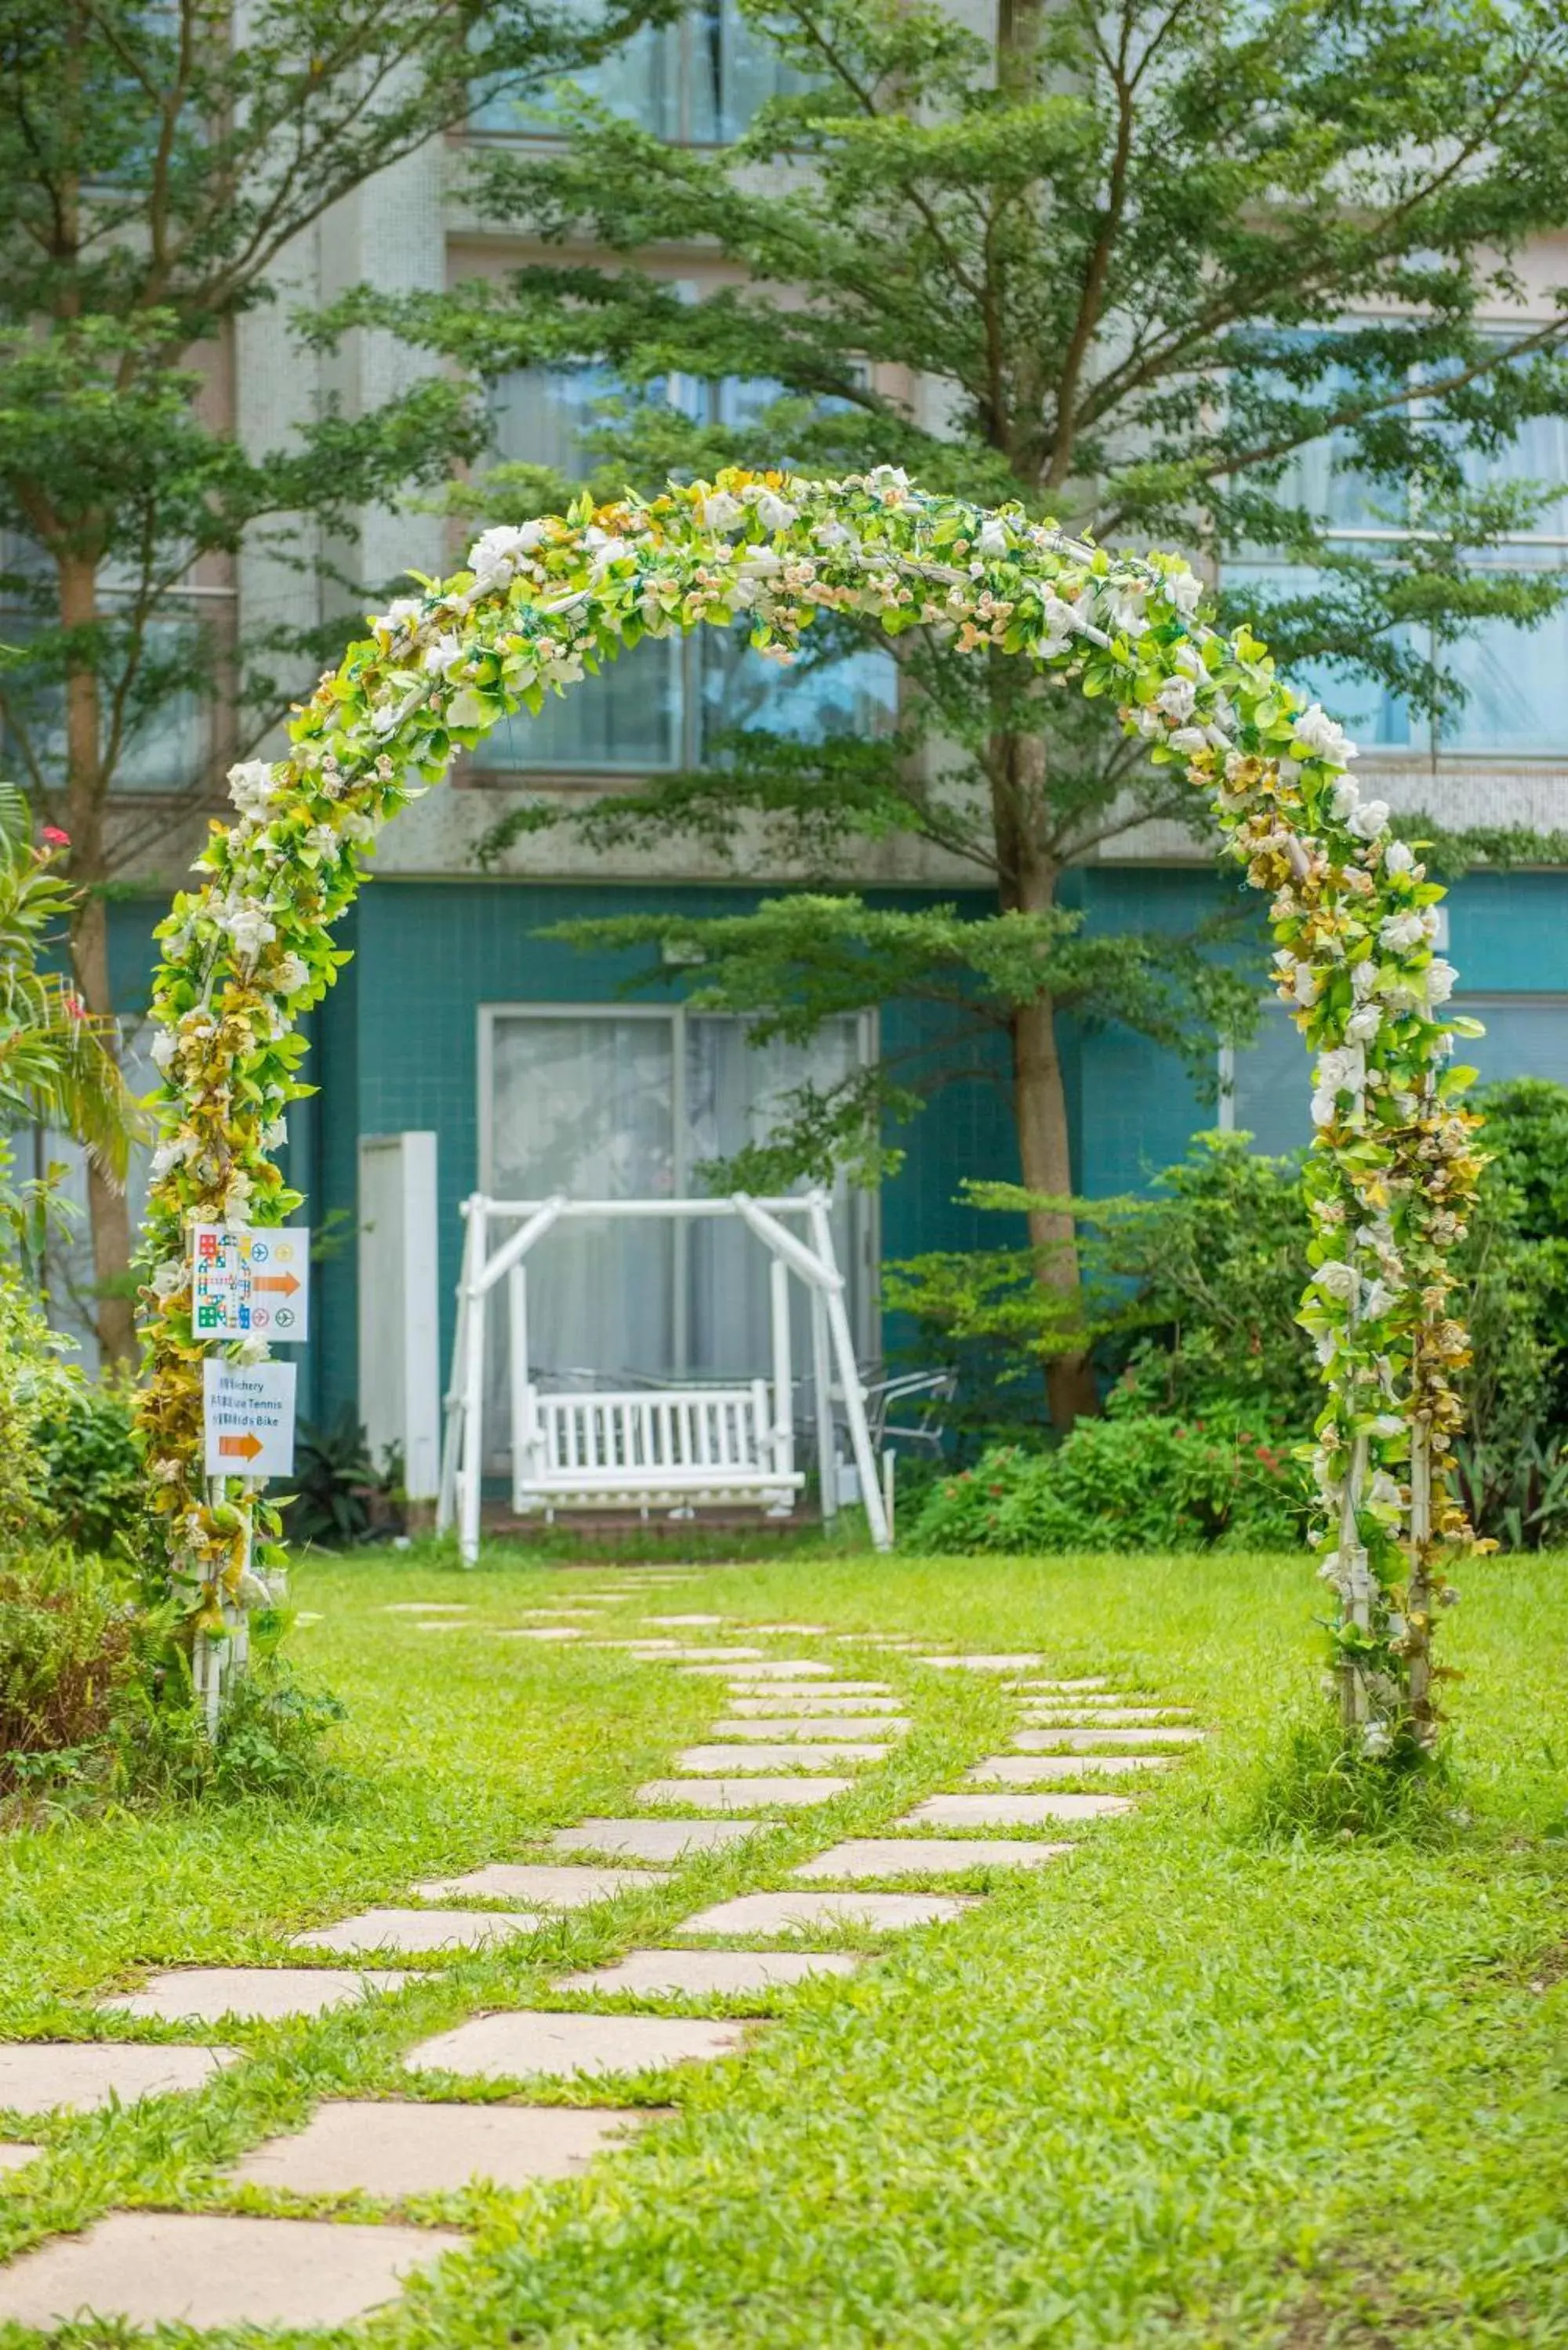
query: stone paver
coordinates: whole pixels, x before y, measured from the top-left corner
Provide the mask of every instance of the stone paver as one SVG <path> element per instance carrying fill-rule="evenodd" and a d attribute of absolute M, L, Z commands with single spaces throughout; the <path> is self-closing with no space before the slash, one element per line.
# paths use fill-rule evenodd
<path fill-rule="evenodd" d="M 627 1888 L 644 1888 L 663 1882 L 667 1872 L 659 1869 L 577 1866 L 565 1865 L 498 1863 L 485 1866 L 460 1877 L 419 1885 L 414 1889 L 421 1900 L 441 1901 L 466 1897 L 526 1901 L 558 1909 L 575 1908 L 609 1898 Z"/>
<path fill-rule="evenodd" d="M 1097 1794 L 939 1794 L 924 1800 L 897 1824 L 903 1825 L 942 1825 L 955 1827 L 1021 1826 L 1084 1820 L 1124 1813 L 1134 1807 L 1128 1798 Z"/>
<path fill-rule="evenodd" d="M 890 1750 L 887 1743 L 846 1741 L 831 1745 L 805 1743 L 703 1743 L 680 1751 L 674 1758 L 678 1770 L 698 1773 L 749 1773 L 774 1769 L 829 1769 L 851 1762 L 884 1760 Z"/>
<path fill-rule="evenodd" d="M 984 1785 L 1010 1784 L 1027 1785 L 1093 1775 L 1119 1775 L 1168 1768 L 1172 1758 L 1160 1756 L 1088 1753 L 1054 1758 L 1012 1755 L 986 1758 L 965 1773 L 968 1783 Z"/>
<path fill-rule="evenodd" d="M 41 2149 L 34 2145 L 0 2141 L 0 2173 L 18 2169 L 37 2158 Z"/>
<path fill-rule="evenodd" d="M 418 1616 L 440 1614 L 460 1614 L 469 1612 L 471 1603 L 405 1602 L 386 1604 L 381 1612 Z"/>
<path fill-rule="evenodd" d="M 236 2181 L 308 2194 L 361 2191 L 390 2199 L 458 2189 L 477 2177 L 511 2189 L 577 2172 L 598 2152 L 642 2126 L 649 2114 L 495 2105 L 345 2101 L 323 2104 L 302 2131 L 266 2141 L 238 2163 L 229 2175 Z"/>
<path fill-rule="evenodd" d="M 805 1880 L 865 1878 L 950 1874 L 980 1867 L 1037 1867 L 1074 1850 L 1069 1844 L 999 1839 L 889 1837 L 847 1839 L 791 1870 L 792 1877 Z"/>
<path fill-rule="evenodd" d="M 782 1890 L 737 1896 L 695 1914 L 676 1929 L 683 1934 L 727 1934 L 797 1933 L 846 1925 L 891 1930 L 954 1919 L 978 1902 L 972 1896 L 837 1891 Z"/>
<path fill-rule="evenodd" d="M 649 1805 L 689 1805 L 694 1809 L 742 1812 L 753 1805 L 803 1805 L 823 1802 L 847 1791 L 852 1782 L 838 1777 L 757 1777 L 735 1778 L 670 1778 L 649 1781 L 637 1790 L 637 1801 Z"/>
<path fill-rule="evenodd" d="M 1044 1662 L 1044 1659 L 1036 1653 L 979 1653 L 957 1655 L 921 1655 L 916 1661 L 929 1669 L 1008 1673 L 1025 1671 Z"/>
<path fill-rule="evenodd" d="M 738 1682 L 796 1681 L 816 1678 L 833 1678 L 835 1669 L 830 1663 L 798 1659 L 781 1659 L 761 1662 L 732 1677 Z M 727 1664 L 692 1662 L 684 1666 L 683 1670 L 692 1677 L 732 1677 L 732 1666 Z M 742 1651 L 731 1650 L 732 1658 L 741 1655 Z"/>
<path fill-rule="evenodd" d="M 237 2050 L 206 2047 L 156 2047 L 139 2043 L 30 2042 L 0 2044 L 0 2108 L 37 2116 L 61 2106 L 82 2111 L 105 2105 L 113 2097 L 126 2105 L 144 2096 L 200 2089 L 223 2066 L 239 2060 Z"/>
<path fill-rule="evenodd" d="M 532 1914 L 375 1908 L 332 1926 L 291 1936 L 292 1946 L 345 1952 L 389 1950 L 410 1955 L 421 1955 L 447 1950 L 479 1947 L 492 1942 L 537 1931 L 544 1920 Z"/>
<path fill-rule="evenodd" d="M 697 1628 L 722 1625 L 726 1619 L 719 1614 L 697 1612 L 686 1614 L 653 1615 L 644 1617 L 641 1621 L 660 1630 L 669 1629 Z M 749 1627 L 743 1628 L 751 1632 L 757 1632 L 769 1627 Z"/>
<path fill-rule="evenodd" d="M 487 1628 L 478 1624 L 471 1625 L 462 1619 L 441 1619 L 426 1617 L 415 1620 L 412 1628 L 422 1633 L 443 1634 L 464 1630 L 473 1633 L 484 1632 Z"/>
<path fill-rule="evenodd" d="M 724 1669 L 739 1662 L 748 1666 L 765 1662 L 765 1651 L 753 1647 L 739 1645 L 691 1645 L 680 1644 L 671 1651 L 675 1660 L 684 1665 L 721 1664 Z"/>
<path fill-rule="evenodd" d="M 749 1700 L 773 1702 L 807 1700 L 813 1705 L 836 1705 L 840 1700 L 869 1697 L 889 1700 L 897 1704 L 907 1700 L 896 1699 L 888 1682 L 836 1679 L 818 1682 L 795 1680 L 779 1681 L 738 1675 L 730 1677 L 729 1684 L 732 1701 Z"/>
<path fill-rule="evenodd" d="M 483 2079 L 524 2078 L 541 2074 L 567 2077 L 641 2072 L 732 2054 L 742 2044 L 748 2027 L 739 2022 L 691 2018 L 517 2011 L 478 2017 L 417 2046 L 404 2059 L 405 2069 L 417 2073 L 440 2070 Z"/>
<path fill-rule="evenodd" d="M 1093 1728 L 1181 1721 L 1190 1718 L 1191 1709 L 1184 1707 L 1137 1706 L 1105 1706 L 1090 1711 L 1085 1702 L 1067 1711 L 1045 1703 L 1027 1703 L 1020 1709 L 1020 1721 L 1031 1725 Z"/>
<path fill-rule="evenodd" d="M 912 1724 L 907 1716 L 839 1716 L 828 1715 L 809 1717 L 774 1716 L 757 1719 L 746 1717 L 721 1720 L 712 1725 L 713 1739 L 747 1742 L 776 1739 L 850 1742 L 859 1738 L 888 1738 L 907 1735 Z"/>
<path fill-rule="evenodd" d="M 828 1627 L 820 1624 L 793 1621 L 773 1623 L 747 1624 L 740 1627 L 749 1636 L 792 1637 L 797 1638 L 818 1637 L 826 1634 Z"/>
<path fill-rule="evenodd" d="M 846 1952 L 759 1951 L 634 1950 L 617 1964 L 565 1977 L 556 1987 L 563 1991 L 619 1992 L 647 1995 L 702 1997 L 758 1993 L 797 1983 L 812 1975 L 851 1973 L 865 1962 L 861 1956 Z"/>
<path fill-rule="evenodd" d="M 1054 1747 L 1085 1752 L 1099 1748 L 1121 1747 L 1135 1748 L 1165 1744 L 1189 1744 L 1201 1742 L 1204 1734 L 1200 1730 L 1186 1728 L 1034 1726 L 1023 1728 L 1015 1734 L 1014 1746 L 1020 1752 L 1039 1752 Z"/>
<path fill-rule="evenodd" d="M 759 1721 L 785 1721 L 800 1715 L 861 1717 L 876 1714 L 898 1715 L 904 1700 L 884 1690 L 869 1694 L 854 1687 L 846 1693 L 843 1683 L 793 1691 L 782 1690 L 729 1699 L 729 1710 L 733 1715 Z"/>
<path fill-rule="evenodd" d="M 354 2003 L 369 1995 L 407 1988 L 410 1978 L 405 1971 L 292 1967 L 195 1967 L 163 1970 L 150 1977 L 138 1991 L 106 1998 L 101 2006 L 143 2018 L 176 2022 L 217 2022 L 229 2014 L 249 2021 L 269 2021 L 299 2015 L 314 2015 Z"/>
<path fill-rule="evenodd" d="M 585 1640 L 587 1635 L 581 1627 L 560 1626 L 508 1627 L 496 1630 L 492 1636 L 497 1638 L 557 1644 Z"/>
<path fill-rule="evenodd" d="M 754 1832 L 761 1823 L 750 1818 L 684 1820 L 588 1818 L 574 1826 L 556 1830 L 548 1840 L 553 1848 L 562 1851 L 605 1853 L 649 1862 L 678 1862 L 688 1854 L 722 1848 Z"/>
<path fill-rule="evenodd" d="M 452 2231 L 389 2226 L 180 2213 L 111 2213 L 78 2235 L 55 2237 L 0 2271 L 0 2317 L 41 2329 L 55 2328 L 86 2311 L 145 2327 L 180 2324 L 202 2330 L 244 2326 L 338 2327 L 393 2296 L 407 2275 L 464 2246 L 464 2238 Z"/>

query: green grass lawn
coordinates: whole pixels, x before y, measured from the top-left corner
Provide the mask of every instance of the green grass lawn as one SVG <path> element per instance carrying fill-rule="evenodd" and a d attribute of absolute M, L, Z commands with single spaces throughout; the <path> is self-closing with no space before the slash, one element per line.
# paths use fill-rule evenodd
<path fill-rule="evenodd" d="M 1262 1848 L 1247 1833 L 1248 1803 L 1282 1711 L 1316 1702 L 1316 1589 L 1302 1559 L 878 1560 L 798 1554 L 621 1605 L 616 1623 L 690 1607 L 918 1635 L 937 1646 L 1043 1649 L 1062 1673 L 1103 1672 L 1192 1707 L 1220 1733 L 1123 1818 L 1083 1831 L 1070 1861 L 1004 1877 L 961 1922 L 905 1935 L 858 1976 L 802 1987 L 742 2059 L 637 2082 L 635 2097 L 680 2111 L 569 2184 L 413 2202 L 411 2216 L 467 2225 L 475 2246 L 367 2325 L 372 2343 L 456 2350 L 465 2345 L 1563 2345 L 1568 2319 L 1568 1560 L 1478 1562 L 1448 1635 L 1464 1824 L 1450 1849 Z M 160 2036 L 160 2027 L 96 2019 L 88 2002 L 155 1963 L 277 1960 L 284 1934 L 405 1893 L 414 1879 L 512 1856 L 556 1825 L 627 1808 L 634 1788 L 722 1711 L 721 1687 L 598 1651 L 487 1641 L 483 1627 L 614 1576 L 495 1554 L 467 1577 L 419 1553 L 300 1567 L 298 1660 L 347 1700 L 348 1794 L 314 1814 L 260 1803 L 95 1819 L 13 1837 L 0 1853 L 0 2033 Z M 0 2181 L 0 2252 L 113 2207 L 313 2210 L 312 2203 L 222 2183 L 223 2164 L 329 2094 L 436 2094 L 398 2069 L 409 2044 L 480 2008 L 546 1997 L 548 1974 L 656 1939 L 702 1901 L 766 1884 L 837 1835 L 871 1833 L 1006 1740 L 1009 1701 L 978 1677 L 936 1674 L 886 1650 L 784 1642 L 908 1691 L 915 1732 L 836 1804 L 504 1950 L 422 1968 L 401 1996 L 317 2022 L 229 2032 L 253 2056 L 202 2094 L 56 2126 L 47 2160 Z M 474 1628 L 437 1635 L 379 1610 L 394 1598 L 469 1601 Z M 563 2099 L 619 2102 L 591 2084 Z"/>

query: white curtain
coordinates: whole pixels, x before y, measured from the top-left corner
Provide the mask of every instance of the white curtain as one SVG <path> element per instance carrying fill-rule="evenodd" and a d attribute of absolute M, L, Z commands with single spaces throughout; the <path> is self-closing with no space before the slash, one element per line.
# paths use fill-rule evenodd
<path fill-rule="evenodd" d="M 748 1045 L 744 1023 L 735 1018 L 691 1016 L 687 1019 L 687 1109 L 692 1166 L 732 1154 L 748 1143 L 763 1142 L 787 1107 L 786 1097 L 805 1083 L 824 1091 L 852 1073 L 858 1056 L 857 1023 L 848 1017 L 828 1023 L 804 1045 L 774 1039 L 762 1045 Z M 753 1376 L 771 1368 L 769 1253 L 739 1224 L 714 1221 L 692 1226 L 688 1275 L 690 1364 L 694 1373 L 708 1377 Z M 835 1189 L 831 1219 L 839 1269 L 850 1273 L 854 1254 L 849 1187 L 840 1181 Z M 809 1305 L 800 1283 L 791 1279 L 793 1349 L 797 1376 L 809 1362 Z M 694 1173 L 691 1190 L 705 1189 Z"/>
<path fill-rule="evenodd" d="M 541 1015 L 499 1014 L 493 1024 L 492 1193 L 502 1198 L 538 1200 L 558 1191 L 575 1198 L 625 1199 L 669 1195 L 675 1182 L 673 1024 L 662 1017 Z M 584 1372 L 610 1386 L 624 1374 L 668 1377 L 673 1366 L 673 1246 L 668 1222 L 601 1220 L 558 1226 L 528 1258 L 529 1360 L 550 1385 Z"/>

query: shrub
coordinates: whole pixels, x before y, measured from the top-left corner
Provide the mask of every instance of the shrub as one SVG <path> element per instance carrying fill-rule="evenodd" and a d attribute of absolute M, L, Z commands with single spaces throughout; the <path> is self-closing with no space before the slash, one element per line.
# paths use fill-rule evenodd
<path fill-rule="evenodd" d="M 107 1752 L 120 1704 L 136 1681 L 139 1668 L 138 1610 L 116 1580 L 96 1563 L 60 1550 L 16 1554 L 0 1567 L 0 1792 L 8 1793 L 36 1779 L 39 1758 L 69 1756 L 73 1762 L 95 1751 Z"/>
<path fill-rule="evenodd" d="M 910 1524 L 907 1546 L 922 1551 L 1043 1553 L 1103 1548 L 1143 1552 L 1179 1552 L 1213 1547 L 1267 1549 L 1292 1545 L 1300 1540 L 1303 1495 L 1300 1473 L 1287 1451 L 1248 1425 L 1126 1415 L 1079 1423 L 1060 1445 L 1044 1453 L 1010 1446 L 987 1452 L 974 1469 L 940 1482 Z"/>
<path fill-rule="evenodd" d="M 143 1515 L 141 1465 L 134 1438 L 131 1393 L 127 1383 L 117 1381 L 94 1388 L 74 1385 L 60 1391 L 38 1423 L 36 1435 L 45 1477 L 48 1513 L 57 1534 L 81 1551 L 102 1552 L 135 1547 Z"/>

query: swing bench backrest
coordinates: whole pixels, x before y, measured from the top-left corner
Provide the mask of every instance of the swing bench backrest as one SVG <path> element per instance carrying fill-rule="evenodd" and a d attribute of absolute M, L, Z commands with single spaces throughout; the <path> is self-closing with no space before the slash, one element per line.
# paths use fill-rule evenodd
<path fill-rule="evenodd" d="M 571 1394 L 543 1393 L 529 1384 L 519 1398 L 514 1448 L 514 1506 L 518 1509 L 740 1502 L 777 1501 L 800 1490 L 805 1479 L 784 1460 L 765 1381 L 741 1386 Z"/>

